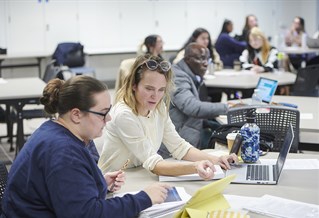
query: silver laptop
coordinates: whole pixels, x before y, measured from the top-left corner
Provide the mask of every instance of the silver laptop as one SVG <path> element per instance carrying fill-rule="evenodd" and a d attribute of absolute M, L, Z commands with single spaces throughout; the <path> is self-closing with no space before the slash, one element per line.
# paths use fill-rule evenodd
<path fill-rule="evenodd" d="M 278 85 L 278 81 L 277 80 L 267 79 L 269 78 L 260 77 L 258 82 L 256 88 L 257 89 L 259 90 L 259 94 L 262 100 L 262 102 L 269 104 L 271 101 L 271 100 L 275 93 L 276 89 Z"/>
<path fill-rule="evenodd" d="M 232 183 L 255 184 L 277 184 L 285 162 L 287 155 L 289 152 L 294 138 L 294 134 L 292 125 L 290 124 L 287 132 L 280 152 L 277 160 L 276 165 L 249 164 L 240 164 L 232 167 L 232 169 L 226 171 L 226 176 L 236 174 L 236 178 L 232 182 Z"/>

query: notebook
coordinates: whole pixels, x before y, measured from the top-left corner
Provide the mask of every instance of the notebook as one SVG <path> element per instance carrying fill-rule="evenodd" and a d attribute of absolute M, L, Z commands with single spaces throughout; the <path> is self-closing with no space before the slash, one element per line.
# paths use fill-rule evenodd
<path fill-rule="evenodd" d="M 259 90 L 259 94 L 263 102 L 268 103 L 270 103 L 273 96 L 274 96 L 278 83 L 278 81 L 262 77 L 260 77 L 257 85 L 256 88 L 257 89 Z"/>
<path fill-rule="evenodd" d="M 233 183 L 254 184 L 277 184 L 281 173 L 284 166 L 285 161 L 290 149 L 294 138 L 294 134 L 292 125 L 290 124 L 287 132 L 280 152 L 277 160 L 276 165 L 272 165 L 250 164 L 240 164 L 236 166 L 233 166 L 231 170 L 226 170 L 226 176 L 234 174 L 237 176 L 233 182 Z"/>
<path fill-rule="evenodd" d="M 308 36 L 307 35 L 306 42 L 307 46 L 310 48 L 319 48 L 319 41 L 318 37 L 316 40 L 316 38 L 312 38 Z"/>

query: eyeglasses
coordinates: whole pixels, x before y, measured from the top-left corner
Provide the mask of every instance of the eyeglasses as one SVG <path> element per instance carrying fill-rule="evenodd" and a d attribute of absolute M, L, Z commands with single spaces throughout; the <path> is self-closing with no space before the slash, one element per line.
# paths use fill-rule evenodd
<path fill-rule="evenodd" d="M 107 115 L 110 111 L 112 107 L 112 105 L 110 105 L 110 106 L 105 113 L 98 112 L 89 110 L 83 110 L 83 111 L 91 113 L 102 116 L 103 118 L 103 120 L 104 122 Z"/>
<path fill-rule="evenodd" d="M 208 56 L 200 56 L 202 57 L 195 56 L 191 56 L 191 58 L 192 58 L 197 62 L 202 64 L 203 63 L 209 63 L 210 61 L 210 57 Z"/>
<path fill-rule="evenodd" d="M 164 73 L 168 72 L 171 68 L 171 64 L 167 61 L 163 61 L 159 63 L 157 61 L 150 59 L 147 60 L 141 64 L 141 67 L 144 63 L 146 65 L 148 69 L 153 71 L 157 69 L 159 66 L 160 68 Z"/>

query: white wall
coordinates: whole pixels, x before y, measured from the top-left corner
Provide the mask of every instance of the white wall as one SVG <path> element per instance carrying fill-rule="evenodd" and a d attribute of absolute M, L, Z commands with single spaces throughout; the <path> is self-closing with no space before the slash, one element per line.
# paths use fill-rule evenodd
<path fill-rule="evenodd" d="M 318 18 L 319 0 L 288 1 L 284 0 L 200 0 L 195 1 L 171 0 L 120 0 L 116 1 L 102 0 L 93 0 L 89 1 L 75 0 L 64 1 L 60 0 L 31 0 L 25 1 L 15 0 L 0 1 L 0 47 L 8 47 L 8 53 L 31 52 L 43 52 L 52 53 L 59 41 L 81 41 L 87 50 L 110 50 L 135 51 L 146 35 L 154 33 L 160 34 L 165 41 L 164 49 L 179 49 L 185 42 L 193 30 L 199 26 L 208 29 L 214 39 L 218 36 L 223 21 L 226 17 L 234 22 L 234 34 L 240 34 L 244 24 L 245 16 L 249 14 L 255 14 L 258 18 L 260 28 L 269 36 L 275 37 L 279 32 L 281 26 L 289 27 L 295 15 L 305 17 L 307 33 L 312 34 L 318 29 Z M 124 55 L 119 55 L 89 57 L 89 64 L 97 69 L 97 77 L 103 80 L 115 80 L 118 66 L 121 60 L 134 54 Z M 22 71 L 28 75 L 32 74 L 37 75 L 37 69 L 28 68 L 24 69 L 3 70 L 6 77 L 19 76 Z"/>

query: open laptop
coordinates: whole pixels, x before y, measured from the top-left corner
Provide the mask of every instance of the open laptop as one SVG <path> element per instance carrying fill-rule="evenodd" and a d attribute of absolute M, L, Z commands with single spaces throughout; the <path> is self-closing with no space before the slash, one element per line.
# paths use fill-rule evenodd
<path fill-rule="evenodd" d="M 259 94 L 262 100 L 262 102 L 269 104 L 271 101 L 271 100 L 275 93 L 276 89 L 278 85 L 278 81 L 277 80 L 267 79 L 269 78 L 260 77 L 258 82 L 256 88 L 257 89 L 259 90 Z"/>
<path fill-rule="evenodd" d="M 280 152 L 277 160 L 276 165 L 249 164 L 240 164 L 236 166 L 233 166 L 231 170 L 226 170 L 226 176 L 230 175 L 235 174 L 236 176 L 232 183 L 255 184 L 277 184 L 285 162 L 287 155 L 289 152 L 294 138 L 294 134 L 292 125 L 290 124 L 287 132 Z"/>

